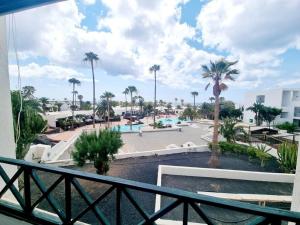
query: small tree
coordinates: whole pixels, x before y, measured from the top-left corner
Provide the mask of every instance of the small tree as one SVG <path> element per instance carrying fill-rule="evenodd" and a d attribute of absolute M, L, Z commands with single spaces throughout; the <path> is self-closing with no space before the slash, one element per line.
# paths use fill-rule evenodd
<path fill-rule="evenodd" d="M 199 115 L 196 109 L 193 108 L 189 106 L 190 107 L 188 107 L 183 111 L 182 116 L 182 117 L 186 119 L 190 118 L 188 119 L 193 120 L 198 117 L 199 117 Z"/>
<path fill-rule="evenodd" d="M 96 169 L 97 174 L 106 174 L 109 169 L 110 160 L 114 159 L 114 154 L 118 153 L 118 149 L 124 144 L 121 138 L 121 132 L 108 129 L 104 130 L 99 130 L 99 132 L 86 133 L 86 132 L 82 133 L 75 143 L 75 149 L 72 155 L 74 160 L 78 166 L 83 166 L 86 162 L 86 160 L 93 162 Z"/>
<path fill-rule="evenodd" d="M 237 133 L 242 132 L 244 131 L 242 127 L 235 124 L 237 124 L 236 120 L 229 118 L 225 118 L 227 119 L 224 119 L 223 123 L 220 128 L 220 134 L 225 138 L 227 142 L 235 142 L 236 137 Z"/>

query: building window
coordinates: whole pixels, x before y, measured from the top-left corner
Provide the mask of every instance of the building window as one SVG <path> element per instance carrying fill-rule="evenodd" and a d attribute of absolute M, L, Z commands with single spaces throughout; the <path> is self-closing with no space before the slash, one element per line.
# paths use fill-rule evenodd
<path fill-rule="evenodd" d="M 265 95 L 259 95 L 257 96 L 256 97 L 256 102 L 259 103 L 264 103 L 265 101 Z"/>
<path fill-rule="evenodd" d="M 300 107 L 295 107 L 294 110 L 294 116 L 296 117 L 300 117 Z"/>
<path fill-rule="evenodd" d="M 280 118 L 288 118 L 288 112 L 282 112 Z"/>

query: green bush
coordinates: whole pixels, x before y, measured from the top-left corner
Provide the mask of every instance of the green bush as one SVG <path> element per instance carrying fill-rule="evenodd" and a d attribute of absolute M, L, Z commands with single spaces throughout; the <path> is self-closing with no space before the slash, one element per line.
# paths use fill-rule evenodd
<path fill-rule="evenodd" d="M 164 126 L 162 122 L 163 121 L 158 121 L 160 122 L 155 122 L 154 125 L 155 128 L 164 128 Z"/>
<path fill-rule="evenodd" d="M 270 160 L 272 157 L 271 155 L 267 153 L 269 151 L 266 147 L 265 145 L 257 146 L 258 147 L 244 145 L 235 143 L 225 142 L 219 142 L 219 145 L 222 153 L 230 152 L 233 153 L 243 155 L 248 155 L 250 159 L 251 158 L 254 159 L 259 159 L 261 163 L 261 166 L 264 167 L 266 161 Z"/>
<path fill-rule="evenodd" d="M 290 143 L 285 142 L 285 143 L 280 144 L 278 150 L 278 157 L 279 155 L 278 161 L 285 172 L 294 173 L 296 169 L 297 159 L 297 145 Z"/>
<path fill-rule="evenodd" d="M 288 133 L 294 133 L 297 127 L 295 124 L 287 122 L 280 124 L 276 126 L 278 129 L 287 130 Z"/>
<path fill-rule="evenodd" d="M 86 133 L 86 132 L 82 133 L 75 143 L 75 149 L 72 154 L 74 160 L 78 166 L 83 166 L 88 159 L 93 162 L 98 174 L 106 174 L 109 169 L 109 164 L 111 160 L 118 151 L 118 150 L 123 144 L 121 137 L 121 132 L 112 130 L 106 129 L 104 130 L 99 130 L 99 132 Z"/>

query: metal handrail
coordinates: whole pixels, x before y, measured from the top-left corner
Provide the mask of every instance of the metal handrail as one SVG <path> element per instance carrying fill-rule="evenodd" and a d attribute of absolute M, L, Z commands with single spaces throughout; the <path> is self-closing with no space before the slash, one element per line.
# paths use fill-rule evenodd
<path fill-rule="evenodd" d="M 0 157 L 0 163 L 8 164 L 17 166 L 19 168 L 15 175 L 10 180 L 0 165 L 0 174 L 7 185 L 0 192 L 0 198 L 9 189 L 11 190 L 22 207 L 24 212 L 32 213 L 33 209 L 32 206 L 38 205 L 31 202 L 30 178 L 36 183 L 42 192 L 45 199 L 55 207 L 55 201 L 50 198 L 49 196 L 52 190 L 47 189 L 41 184 L 37 175 L 36 171 L 42 171 L 60 175 L 62 176 L 58 179 L 65 180 L 65 191 L 66 201 L 70 201 L 71 195 L 71 190 L 70 186 L 72 185 L 77 189 L 88 204 L 91 210 L 93 210 L 95 206 L 77 180 L 80 179 L 108 184 L 115 188 L 119 194 L 124 193 L 126 197 L 128 194 L 127 189 L 132 189 L 149 193 L 161 195 L 178 199 L 169 206 L 171 207 L 166 207 L 152 216 L 146 217 L 145 224 L 152 224 L 148 221 L 154 221 L 167 213 L 180 204 L 184 204 L 184 214 L 187 213 L 186 205 L 190 205 L 194 208 L 200 203 L 225 209 L 229 209 L 237 211 L 251 214 L 263 217 L 264 221 L 269 221 L 270 223 L 283 220 L 293 222 L 300 222 L 300 213 L 291 211 L 267 207 L 263 207 L 253 204 L 230 200 L 226 200 L 190 192 L 178 189 L 157 186 L 150 184 L 127 180 L 122 178 L 99 175 L 91 173 L 57 167 L 53 167 L 9 158 Z M 15 191 L 13 184 L 17 177 L 19 177 L 22 172 L 24 173 L 24 195 L 23 197 Z M 64 213 L 56 212 L 64 224 L 69 224 L 72 219 L 68 211 L 70 207 L 70 202 L 66 202 L 66 208 Z M 207 223 L 205 216 L 201 214 L 200 208 L 194 209 L 202 218 Z M 3 212 L 6 208 L 0 202 L 0 211 Z M 101 214 L 98 209 L 96 211 L 100 216 L 99 220 L 101 221 Z M 30 221 L 35 219 L 34 215 L 31 214 Z M 110 224 L 102 218 L 104 220 L 100 223 L 106 224 Z M 131 199 L 134 203 L 137 208 L 138 204 Z M 115 221 L 119 221 L 117 217 Z M 187 217 L 185 214 L 185 221 Z"/>

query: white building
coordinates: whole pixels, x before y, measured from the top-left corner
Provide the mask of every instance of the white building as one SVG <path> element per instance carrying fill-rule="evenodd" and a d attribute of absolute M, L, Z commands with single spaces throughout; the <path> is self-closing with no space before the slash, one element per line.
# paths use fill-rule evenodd
<path fill-rule="evenodd" d="M 244 122 L 251 123 L 255 123 L 255 115 L 252 111 L 246 110 L 248 107 L 252 106 L 254 102 L 259 102 L 266 106 L 274 107 L 282 109 L 281 115 L 276 118 L 274 122 L 276 124 L 282 123 L 287 121 L 288 122 L 292 122 L 299 126 L 300 126 L 300 89 L 277 88 L 276 89 L 261 91 L 250 92 L 245 95 L 244 108 L 245 108 L 244 115 Z"/>

